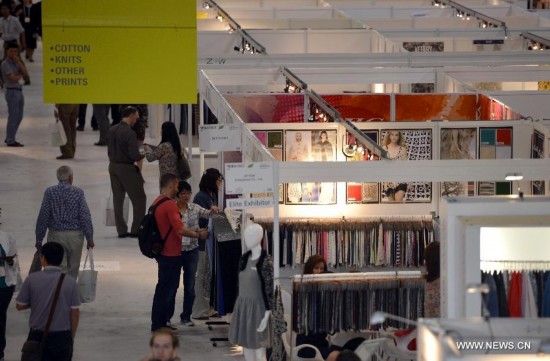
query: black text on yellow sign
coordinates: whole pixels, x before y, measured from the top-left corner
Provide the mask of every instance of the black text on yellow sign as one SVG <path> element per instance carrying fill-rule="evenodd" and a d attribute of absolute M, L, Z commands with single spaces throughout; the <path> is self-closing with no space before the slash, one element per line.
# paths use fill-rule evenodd
<path fill-rule="evenodd" d="M 177 18 L 166 17 L 163 24 L 161 17 L 151 13 L 151 17 L 136 11 L 150 11 L 151 3 L 147 2 L 148 6 L 142 6 L 143 0 L 132 1 L 112 0 L 108 3 L 115 6 L 115 11 L 102 20 L 94 14 L 79 13 L 90 7 L 86 0 L 72 0 L 68 6 L 73 10 L 61 7 L 68 0 L 44 0 L 44 101 L 48 103 L 103 103 L 107 104 L 130 103 L 196 103 L 197 56 L 195 8 L 188 5 L 192 2 L 168 0 L 182 15 L 172 27 L 168 25 Z M 122 3 L 126 4 L 124 17 L 116 18 L 122 15 Z M 141 24 L 132 27 L 133 22 Z M 139 5 L 133 10 L 132 4 Z M 96 6 L 103 1 L 95 2 Z M 71 19 L 64 22 L 63 18 Z"/>

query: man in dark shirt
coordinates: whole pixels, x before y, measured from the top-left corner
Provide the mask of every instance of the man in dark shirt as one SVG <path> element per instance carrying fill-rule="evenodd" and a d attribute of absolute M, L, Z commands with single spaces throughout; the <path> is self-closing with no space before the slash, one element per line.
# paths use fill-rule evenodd
<path fill-rule="evenodd" d="M 137 109 L 133 107 L 128 107 L 123 110 L 122 115 L 123 119 L 120 123 L 110 128 L 107 135 L 107 139 L 109 162 L 109 172 L 113 197 L 113 202 L 116 226 L 119 238 L 132 237 L 137 237 L 137 233 L 146 210 L 146 195 L 144 189 L 144 180 L 139 169 L 134 163 L 144 157 L 140 153 L 136 133 L 131 129 L 140 116 Z M 126 192 L 128 194 L 133 206 L 133 221 L 130 234 L 128 232 L 128 226 L 123 216 L 123 205 Z"/>
<path fill-rule="evenodd" d="M 42 272 L 34 272 L 27 277 L 16 299 L 16 310 L 31 309 L 29 320 L 30 332 L 27 339 L 41 342 L 56 289 L 61 273 L 60 265 L 64 255 L 64 248 L 56 242 L 49 242 L 42 247 L 41 263 L 44 268 Z M 77 331 L 80 314 L 80 301 L 78 284 L 72 276 L 67 276 L 63 280 L 52 321 L 46 338 L 43 345 L 43 360 L 71 361 L 73 352 L 73 341 Z"/>

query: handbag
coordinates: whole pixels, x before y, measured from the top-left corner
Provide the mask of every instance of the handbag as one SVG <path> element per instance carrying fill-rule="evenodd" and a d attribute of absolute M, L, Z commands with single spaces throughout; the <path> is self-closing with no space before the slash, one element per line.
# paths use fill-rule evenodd
<path fill-rule="evenodd" d="M 115 218 L 113 201 L 112 190 L 110 190 L 110 195 L 106 198 L 105 217 L 104 216 L 105 222 L 105 226 L 116 226 L 116 222 Z M 128 221 L 129 211 L 129 198 L 126 196 L 124 200 L 123 207 L 123 216 L 126 222 Z"/>
<path fill-rule="evenodd" d="M 92 249 L 88 249 L 82 271 L 79 271 L 78 278 L 78 282 L 80 294 L 80 301 L 83 303 L 88 303 L 94 301 L 96 296 L 96 291 L 97 277 L 98 273 L 95 269 Z M 89 257 L 90 261 L 89 265 L 90 269 L 85 268 Z"/>
<path fill-rule="evenodd" d="M 36 272 L 41 271 L 42 267 L 40 258 L 41 254 L 39 250 L 37 250 L 34 255 L 31 264 L 29 271 L 29 274 Z"/>
<path fill-rule="evenodd" d="M 21 361 L 41 361 L 42 357 L 43 349 L 46 338 L 50 328 L 57 303 L 59 296 L 62 284 L 65 277 L 65 274 L 62 273 L 59 279 L 52 304 L 49 313 L 47 322 L 42 338 L 40 342 L 33 340 L 28 340 L 23 344 L 22 351 Z"/>
<path fill-rule="evenodd" d="M 62 146 L 66 144 L 67 142 L 65 131 L 61 122 L 57 117 L 54 123 L 50 123 L 49 127 L 50 135 L 50 145 L 56 147 Z"/>
<path fill-rule="evenodd" d="M 178 174 L 180 179 L 182 180 L 186 180 L 190 178 L 191 176 L 191 172 L 189 164 L 183 153 L 182 153 L 180 158 L 178 159 L 177 164 Z"/>

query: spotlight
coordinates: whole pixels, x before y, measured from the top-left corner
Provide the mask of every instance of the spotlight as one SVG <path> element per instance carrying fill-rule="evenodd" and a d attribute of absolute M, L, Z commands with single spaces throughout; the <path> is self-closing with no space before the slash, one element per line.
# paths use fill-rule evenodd
<path fill-rule="evenodd" d="M 204 3 L 203 4 L 203 8 L 205 9 L 209 9 L 210 8 L 210 4 L 206 2 Z"/>
<path fill-rule="evenodd" d="M 217 14 L 215 18 L 217 20 L 221 22 L 223 21 L 223 17 L 219 14 Z"/>

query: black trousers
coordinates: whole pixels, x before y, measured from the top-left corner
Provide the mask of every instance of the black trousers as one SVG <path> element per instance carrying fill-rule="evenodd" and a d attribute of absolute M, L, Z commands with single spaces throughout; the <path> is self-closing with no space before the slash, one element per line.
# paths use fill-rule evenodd
<path fill-rule="evenodd" d="M 14 292 L 15 286 L 11 286 L 6 288 L 0 288 L 0 359 L 3 359 L 4 355 L 4 351 L 6 346 L 6 332 L 7 314 L 7 310 L 12 298 Z"/>
<path fill-rule="evenodd" d="M 43 352 L 42 361 L 71 361 L 73 353 L 73 339 L 70 330 L 64 331 L 49 332 L 45 340 Z M 35 330 L 31 330 L 27 339 L 29 340 L 42 341 L 43 331 Z"/>

